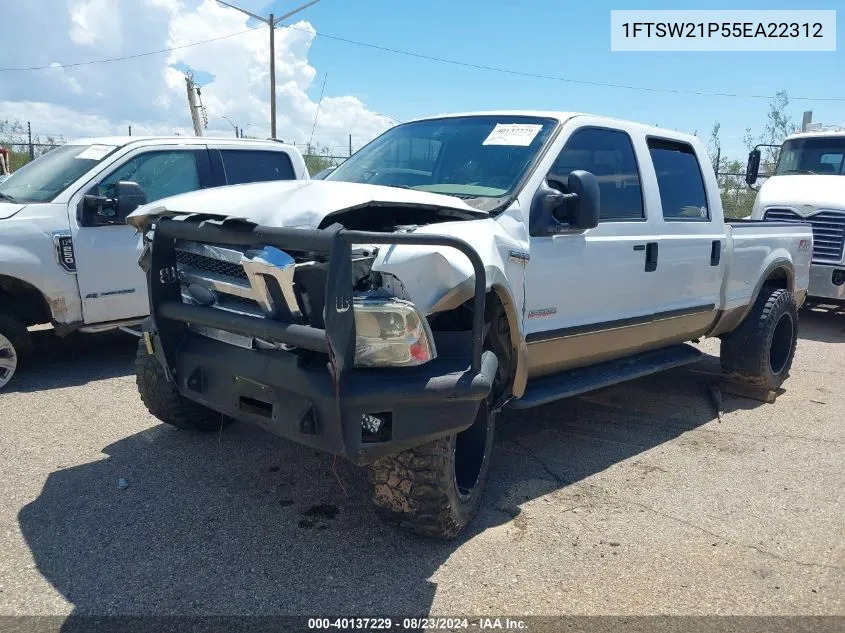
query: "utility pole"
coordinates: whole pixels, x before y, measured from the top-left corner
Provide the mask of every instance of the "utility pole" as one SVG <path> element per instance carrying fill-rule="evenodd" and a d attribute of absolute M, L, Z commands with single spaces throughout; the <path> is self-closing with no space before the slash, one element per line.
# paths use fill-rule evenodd
<path fill-rule="evenodd" d="M 270 36 L 269 40 L 270 46 L 270 122 L 271 138 L 276 139 L 276 101 L 275 78 L 275 29 L 282 21 L 303 10 L 317 3 L 320 0 L 312 0 L 278 17 L 271 12 L 267 18 L 260 16 L 222 0 L 217 0 L 218 3 L 241 12 L 266 24 L 270 27 Z"/>
<path fill-rule="evenodd" d="M 808 131 L 809 127 L 812 122 L 812 117 L 813 111 L 806 111 L 803 113 L 802 126 L 801 131 L 804 132 Z"/>
<path fill-rule="evenodd" d="M 353 152 L 352 151 L 352 136 L 350 133 L 349 138 L 349 156 L 351 157 Z"/>
<path fill-rule="evenodd" d="M 29 149 L 29 154 L 30 160 L 34 160 L 34 148 L 32 139 L 31 122 L 28 121 L 27 124 L 28 135 Z"/>
<path fill-rule="evenodd" d="M 187 73 L 185 77 L 189 107 L 195 135 L 199 137 L 203 136 L 203 131 L 200 119 L 200 110 L 202 106 L 197 104 L 196 96 L 200 94 L 199 87 L 193 81 L 191 73 Z"/>

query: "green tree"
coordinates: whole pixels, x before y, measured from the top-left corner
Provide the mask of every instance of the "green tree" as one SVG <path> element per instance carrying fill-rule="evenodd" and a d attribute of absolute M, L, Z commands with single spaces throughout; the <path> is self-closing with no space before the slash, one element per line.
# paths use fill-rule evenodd
<path fill-rule="evenodd" d="M 336 166 L 342 160 L 337 157 L 330 156 L 330 148 L 327 146 L 313 145 L 307 144 L 304 159 L 310 175 L 313 175 L 325 169 Z"/>
<path fill-rule="evenodd" d="M 28 136 L 26 125 L 18 120 L 0 120 L 0 146 L 8 148 L 10 152 L 10 170 L 14 171 L 30 161 Z M 64 144 L 65 140 L 61 137 L 46 136 L 43 140 L 38 134 L 34 134 L 32 140 L 34 145 L 33 152 L 36 158 L 58 145 Z"/>

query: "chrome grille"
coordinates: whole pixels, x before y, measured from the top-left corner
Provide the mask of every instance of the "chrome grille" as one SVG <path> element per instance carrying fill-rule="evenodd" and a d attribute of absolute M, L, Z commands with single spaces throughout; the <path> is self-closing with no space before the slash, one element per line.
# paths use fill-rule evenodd
<path fill-rule="evenodd" d="M 218 309 L 256 316 L 264 316 L 261 307 L 255 296 L 243 266 L 240 264 L 241 252 L 234 249 L 190 242 L 177 242 L 175 253 L 183 300 L 188 303 L 196 303 L 189 286 L 195 283 L 213 292 L 214 300 L 213 306 Z"/>
<path fill-rule="evenodd" d="M 779 208 L 773 208 L 766 211 L 764 218 L 768 220 L 774 220 L 798 222 L 807 222 L 811 224 L 813 232 L 813 260 L 834 263 L 839 263 L 843 255 L 843 246 L 845 246 L 845 211 L 823 210 L 807 217 L 802 216 L 791 209 Z"/>

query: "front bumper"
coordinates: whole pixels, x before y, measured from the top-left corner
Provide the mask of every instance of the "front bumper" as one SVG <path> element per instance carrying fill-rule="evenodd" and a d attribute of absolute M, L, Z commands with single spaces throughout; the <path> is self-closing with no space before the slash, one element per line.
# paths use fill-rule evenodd
<path fill-rule="evenodd" d="M 828 265 L 812 264 L 810 270 L 810 275 L 808 291 L 808 297 L 830 299 L 838 301 L 845 301 L 845 269 L 845 265 Z"/>
<path fill-rule="evenodd" d="M 235 419 L 255 423 L 280 436 L 362 463 L 464 430 L 472 424 L 481 401 L 489 395 L 498 368 L 495 354 L 482 351 L 486 287 L 485 270 L 477 253 L 464 241 L 447 236 L 349 231 L 337 226 L 322 230 L 261 227 L 238 221 L 215 223 L 186 217 L 158 220 L 149 253 L 145 258 L 152 315 L 144 328 L 153 337 L 155 355 L 182 395 Z M 355 328 L 351 266 L 351 244 L 428 244 L 452 247 L 468 257 L 475 272 L 472 331 L 434 334 L 439 357 L 418 367 L 372 369 L 354 368 Z M 219 245 L 259 245 L 328 256 L 328 268 L 325 293 L 324 329 L 304 322 L 224 312 L 215 308 L 183 303 L 175 271 L 175 248 L 179 239 Z M 297 351 L 278 349 L 249 349 L 207 336 L 209 329 L 291 347 Z M 364 416 L 374 416 L 383 421 L 379 433 L 364 432 Z"/>
<path fill-rule="evenodd" d="M 171 371 L 179 390 L 184 396 L 232 418 L 258 425 L 278 436 L 362 463 L 464 430 L 473 422 L 480 403 L 490 393 L 498 362 L 491 352 L 484 352 L 480 372 L 471 372 L 468 356 L 452 358 L 440 357 L 419 367 L 394 369 L 357 369 L 349 373 L 339 393 L 328 367 L 308 366 L 297 354 L 281 351 L 245 349 L 193 333 L 187 333 L 180 344 Z M 369 442 L 361 427 L 364 414 L 377 414 L 391 426 L 385 439 Z M 156 349 L 161 345 L 160 338 L 154 337 Z"/>

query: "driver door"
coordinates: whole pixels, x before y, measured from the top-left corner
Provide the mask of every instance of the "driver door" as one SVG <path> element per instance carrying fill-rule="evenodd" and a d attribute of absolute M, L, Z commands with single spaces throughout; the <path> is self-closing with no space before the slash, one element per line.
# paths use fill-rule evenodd
<path fill-rule="evenodd" d="M 526 271 L 525 329 L 528 346 L 529 378 L 596 363 L 628 355 L 647 345 L 654 333 L 649 330 L 654 307 L 655 274 L 647 259 L 651 243 L 655 243 L 653 219 L 648 212 L 632 134 L 626 130 L 586 125 L 575 130 L 567 140 L 546 179 L 553 186 L 564 189 L 570 172 L 579 168 L 595 174 L 600 190 L 600 213 L 598 226 L 583 232 L 530 238 L 530 259 Z"/>
<path fill-rule="evenodd" d="M 123 157 L 115 168 L 84 187 L 71 200 L 69 212 L 76 263 L 77 279 L 81 297 L 84 324 L 92 324 L 131 319 L 148 315 L 149 308 L 145 277 L 137 263 L 142 243 L 140 234 L 117 218 L 118 224 L 94 225 L 84 219 L 79 211 L 81 199 L 87 194 L 109 196 L 117 182 L 124 181 L 136 182 L 143 190 L 148 202 L 174 195 L 213 186 L 207 147 L 203 145 L 139 148 Z"/>

